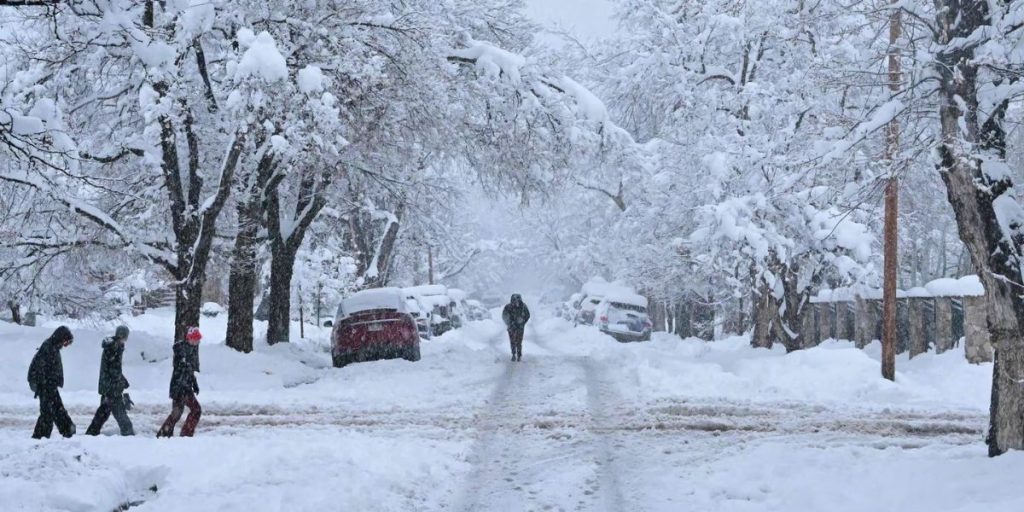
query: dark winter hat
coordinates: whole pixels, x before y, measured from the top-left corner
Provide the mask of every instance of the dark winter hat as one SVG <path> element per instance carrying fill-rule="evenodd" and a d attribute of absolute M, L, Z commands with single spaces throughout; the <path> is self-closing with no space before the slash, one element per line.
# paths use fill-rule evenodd
<path fill-rule="evenodd" d="M 114 337 L 120 340 L 124 340 L 128 338 L 130 331 L 128 327 L 124 325 L 121 325 L 116 328 Z"/>
<path fill-rule="evenodd" d="M 513 302 L 522 301 L 522 298 L 520 294 L 513 294 L 511 297 L 511 301 Z"/>
<path fill-rule="evenodd" d="M 69 328 L 62 325 L 55 330 L 51 336 L 51 338 L 61 343 L 67 342 L 73 340 L 73 336 Z"/>

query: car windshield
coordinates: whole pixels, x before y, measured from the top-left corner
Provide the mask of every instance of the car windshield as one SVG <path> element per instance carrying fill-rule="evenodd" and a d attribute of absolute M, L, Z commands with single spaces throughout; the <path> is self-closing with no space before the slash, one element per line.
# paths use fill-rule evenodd
<path fill-rule="evenodd" d="M 610 306 L 616 309 L 628 311 L 632 311 L 646 314 L 646 308 L 641 306 L 636 305 L 617 302 L 611 302 Z"/>

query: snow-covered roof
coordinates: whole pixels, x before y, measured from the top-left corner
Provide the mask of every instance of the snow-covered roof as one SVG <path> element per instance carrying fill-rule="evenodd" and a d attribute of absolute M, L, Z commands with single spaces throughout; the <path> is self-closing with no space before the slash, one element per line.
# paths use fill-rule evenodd
<path fill-rule="evenodd" d="M 959 278 L 941 278 L 930 282 L 921 287 L 915 287 L 908 290 L 897 290 L 897 298 L 963 297 L 978 296 L 984 295 L 984 289 L 976 275 L 969 275 Z M 882 290 L 877 288 L 861 287 L 844 287 L 833 289 L 823 289 L 809 299 L 813 303 L 844 302 L 852 302 L 858 297 L 870 300 L 882 300 Z"/>
<path fill-rule="evenodd" d="M 397 288 L 380 288 L 360 291 L 342 300 L 338 313 L 340 319 L 362 311 L 377 309 L 389 309 L 407 313 L 408 309 L 405 297 L 401 290 Z"/>

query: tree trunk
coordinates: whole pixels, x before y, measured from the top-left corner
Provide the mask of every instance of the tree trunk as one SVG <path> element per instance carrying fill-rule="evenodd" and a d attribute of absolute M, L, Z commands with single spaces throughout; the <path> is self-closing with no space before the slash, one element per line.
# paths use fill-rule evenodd
<path fill-rule="evenodd" d="M 309 227 L 326 205 L 326 191 L 331 181 L 333 169 L 329 166 L 319 167 L 306 167 L 300 174 L 294 213 L 289 215 L 291 229 L 286 232 L 282 227 L 281 218 L 282 214 L 280 196 L 276 183 L 269 184 L 265 193 L 266 203 L 266 212 L 265 219 L 270 240 L 271 260 L 271 271 L 269 297 L 269 312 L 267 336 L 268 345 L 290 341 L 290 290 L 296 256 Z"/>
<path fill-rule="evenodd" d="M 202 302 L 202 289 L 205 280 L 203 276 L 189 279 L 178 283 L 175 288 L 175 326 L 174 341 L 184 340 L 188 327 L 199 327 L 200 313 Z"/>
<path fill-rule="evenodd" d="M 269 313 L 267 337 L 268 344 L 273 344 L 290 341 L 290 292 L 295 260 L 297 251 L 282 247 L 272 253 L 269 299 Z"/>
<path fill-rule="evenodd" d="M 785 346 L 787 353 L 803 348 L 804 344 L 799 335 L 803 331 L 804 319 L 810 305 L 810 296 L 807 286 L 801 286 L 799 275 L 799 264 L 793 263 L 789 265 L 779 265 L 779 274 L 782 280 L 784 297 L 782 304 L 778 307 L 779 315 L 776 328 L 778 333 L 778 337 Z"/>
<path fill-rule="evenodd" d="M 1011 449 L 1024 449 L 1024 387 L 1020 384 L 1024 371 L 1024 339 L 1020 331 L 1024 324 L 1024 299 L 1014 283 L 1022 282 L 1020 225 L 1012 224 L 1005 232 L 997 214 L 996 204 L 1016 205 L 1013 183 L 1009 173 L 988 174 L 982 165 L 1000 165 L 1005 155 L 1005 133 L 1001 126 L 1007 103 L 995 109 L 983 126 L 979 121 L 978 64 L 974 58 L 972 46 L 959 43 L 945 47 L 955 41 L 964 41 L 989 23 L 989 3 L 984 0 L 937 0 L 939 30 L 935 35 L 941 48 L 936 57 L 936 70 L 939 76 L 941 139 L 938 168 L 955 214 L 959 233 L 985 289 L 988 313 L 988 324 L 996 354 L 990 407 L 989 454 L 994 457 Z"/>
<path fill-rule="evenodd" d="M 365 286 L 367 288 L 377 288 L 386 286 L 389 281 L 392 262 L 402 219 L 404 212 L 404 205 L 400 204 L 397 209 L 395 215 L 395 220 L 387 225 L 376 253 L 370 263 L 374 268 L 368 269 L 368 273 Z M 431 285 L 433 280 L 433 276 L 431 276 Z"/>
<path fill-rule="evenodd" d="M 751 346 L 755 348 L 772 348 L 774 341 L 775 329 L 773 329 L 773 324 L 777 316 L 778 309 L 776 300 L 772 295 L 766 283 L 762 283 L 758 292 L 752 299 L 754 310 L 752 314 L 754 321 L 754 326 L 751 341 Z"/>
<path fill-rule="evenodd" d="M 256 260 L 256 250 L 258 231 L 260 224 L 259 217 L 253 218 L 250 211 L 242 205 L 238 207 L 238 228 L 230 268 L 229 282 L 228 323 L 226 344 L 231 348 L 246 353 L 253 351 L 253 337 L 254 306 L 258 275 Z"/>
<path fill-rule="evenodd" d="M 12 322 L 16 324 L 21 325 L 23 320 L 22 319 L 20 304 L 14 300 L 8 301 L 8 306 L 11 312 L 12 316 Z"/>
<path fill-rule="evenodd" d="M 237 232 L 230 267 L 229 284 L 227 346 L 247 354 L 253 350 L 254 335 L 253 330 L 255 296 L 259 277 L 256 257 L 259 231 L 263 221 L 267 189 L 277 187 L 283 179 L 283 175 L 273 176 L 277 167 L 274 153 L 270 150 L 266 136 L 261 134 L 257 140 L 258 164 L 250 170 L 244 181 L 244 186 L 236 207 L 237 213 Z"/>

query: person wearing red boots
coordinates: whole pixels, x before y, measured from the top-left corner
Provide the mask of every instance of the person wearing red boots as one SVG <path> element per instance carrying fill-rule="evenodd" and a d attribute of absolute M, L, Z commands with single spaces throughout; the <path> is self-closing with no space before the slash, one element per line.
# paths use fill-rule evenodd
<path fill-rule="evenodd" d="M 194 373 L 199 371 L 198 345 L 202 337 L 198 327 L 188 327 L 185 339 L 176 341 L 173 347 L 173 368 L 170 386 L 170 397 L 172 401 L 172 411 L 157 433 L 157 437 L 173 437 L 174 429 L 186 406 L 190 409 L 180 432 L 181 437 L 192 437 L 201 417 L 201 408 L 196 396 L 199 392 L 199 387 Z"/>

